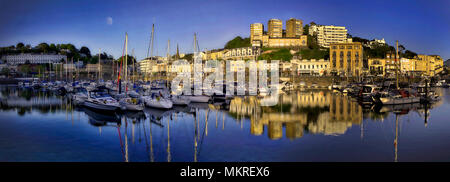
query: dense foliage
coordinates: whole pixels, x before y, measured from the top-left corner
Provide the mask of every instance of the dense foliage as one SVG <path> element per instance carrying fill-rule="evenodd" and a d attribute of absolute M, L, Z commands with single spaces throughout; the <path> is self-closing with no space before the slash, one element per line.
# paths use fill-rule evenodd
<path fill-rule="evenodd" d="M 299 57 L 299 59 L 329 59 L 329 49 L 301 49 L 297 54 Z"/>
<path fill-rule="evenodd" d="M 0 56 L 5 55 L 12 54 L 29 53 L 38 54 L 42 53 L 47 54 L 58 54 L 67 55 L 68 59 L 72 59 L 72 57 L 74 61 L 80 60 L 85 63 L 98 63 L 98 57 L 93 57 L 89 48 L 83 45 L 79 50 L 72 44 L 58 44 L 50 43 L 52 44 L 45 43 L 41 43 L 33 47 L 29 44 L 25 44 L 21 42 L 16 45 L 13 45 L 4 47 L 0 47 Z M 113 56 L 109 55 L 104 52 L 101 57 L 103 59 L 113 59 Z"/>
<path fill-rule="evenodd" d="M 227 42 L 224 48 L 227 49 L 238 48 L 245 47 L 249 47 L 251 46 L 250 39 L 251 38 L 243 38 L 239 36 L 238 36 L 233 39 Z"/>
<path fill-rule="evenodd" d="M 293 56 L 290 52 L 290 49 L 286 48 L 282 48 L 278 49 L 272 49 L 270 53 L 264 53 L 258 57 L 258 60 L 276 60 L 285 61 L 289 61 L 291 60 Z"/>

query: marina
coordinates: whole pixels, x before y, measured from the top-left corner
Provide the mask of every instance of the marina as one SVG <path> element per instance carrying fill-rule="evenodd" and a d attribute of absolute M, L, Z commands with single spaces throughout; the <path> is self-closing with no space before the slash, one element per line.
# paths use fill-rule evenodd
<path fill-rule="evenodd" d="M 170 108 L 145 107 L 138 111 L 121 110 L 118 102 L 113 104 L 116 109 L 112 112 L 96 106 L 81 105 L 71 98 L 77 94 L 67 93 L 63 95 L 57 89 L 53 91 L 42 88 L 28 88 L 16 86 L 1 86 L 1 117 L 3 118 L 0 135 L 1 141 L 0 157 L 2 161 L 84 161 L 171 162 L 179 161 L 192 162 L 217 161 L 448 161 L 450 146 L 445 140 L 450 136 L 446 131 L 450 126 L 445 112 L 450 108 L 450 92 L 449 88 L 433 87 L 440 99 L 431 103 L 419 103 L 388 105 L 376 104 L 366 107 L 357 98 L 341 92 L 325 89 L 287 91 L 280 94 L 278 104 L 273 106 L 263 106 L 264 98 L 253 96 L 237 96 L 225 102 L 211 100 L 205 104 L 192 102 L 184 105 L 174 105 Z"/>

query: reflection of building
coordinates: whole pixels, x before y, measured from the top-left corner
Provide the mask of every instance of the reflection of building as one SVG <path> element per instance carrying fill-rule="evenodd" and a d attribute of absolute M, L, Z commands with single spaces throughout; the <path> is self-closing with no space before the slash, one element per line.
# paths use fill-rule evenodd
<path fill-rule="evenodd" d="M 306 129 L 310 133 L 332 135 L 345 133 L 348 128 L 355 124 L 360 124 L 362 121 L 362 109 L 358 103 L 351 101 L 346 97 L 334 95 L 329 92 L 298 92 L 293 94 L 280 96 L 279 105 L 272 107 L 261 107 L 258 98 L 254 97 L 242 98 L 236 98 L 231 101 L 229 113 L 236 117 L 249 117 L 251 122 L 250 134 L 257 135 L 261 135 L 266 125 L 269 138 L 274 139 L 280 139 L 283 135 L 283 127 L 285 127 L 286 137 L 292 139 L 299 138 L 303 136 Z"/>
<path fill-rule="evenodd" d="M 331 70 L 340 74 L 346 73 L 348 75 L 358 76 L 361 73 L 363 65 L 363 50 L 361 42 L 353 42 L 351 43 L 334 43 L 330 44 L 330 62 Z"/>

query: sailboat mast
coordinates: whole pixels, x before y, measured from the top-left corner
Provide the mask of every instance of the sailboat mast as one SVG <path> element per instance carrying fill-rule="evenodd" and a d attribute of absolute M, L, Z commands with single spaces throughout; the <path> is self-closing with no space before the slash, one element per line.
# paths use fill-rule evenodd
<path fill-rule="evenodd" d="M 133 72 L 132 77 L 132 81 L 134 85 L 135 81 L 135 65 L 136 57 L 135 59 L 134 47 L 132 50 L 132 58 L 133 56 L 132 61 L 132 74 Z"/>
<path fill-rule="evenodd" d="M 396 88 L 399 89 L 399 83 L 398 70 L 399 72 L 398 59 L 397 61 L 398 57 L 398 39 L 396 42 L 396 55 L 395 59 L 396 69 Z"/>
<path fill-rule="evenodd" d="M 197 42 L 196 37 L 196 33 L 194 33 L 194 57 L 197 51 L 197 43 L 196 45 Z"/>
<path fill-rule="evenodd" d="M 100 82 L 101 68 L 101 62 L 100 64 L 101 60 L 101 48 L 99 48 L 98 64 L 98 77 L 97 75 L 98 79 L 98 82 Z"/>
<path fill-rule="evenodd" d="M 71 72 L 71 77 L 72 83 L 74 81 L 73 77 L 73 73 L 75 66 L 74 68 L 73 58 L 72 56 L 71 63 L 72 64 L 71 67 L 72 67 Z M 45 72 L 44 71 L 44 73 L 45 73 Z"/>
<path fill-rule="evenodd" d="M 119 95 L 121 92 L 121 80 L 120 82 L 121 77 L 119 76 L 121 76 L 122 66 L 123 62 L 124 52 L 127 46 L 127 39 L 128 37 L 126 32 L 125 42 L 124 43 L 124 47 L 123 51 L 122 56 L 120 59 L 121 63 L 120 61 L 120 64 L 118 72 L 117 85 L 119 91 Z"/>
<path fill-rule="evenodd" d="M 166 74 L 166 84 L 169 84 L 168 83 L 168 72 L 169 74 L 168 66 L 170 62 L 170 38 L 168 41 L 167 53 L 167 57 L 166 70 L 165 68 Z M 167 86 L 169 85 L 167 85 L 165 85 Z"/>
<path fill-rule="evenodd" d="M 152 26 L 151 41 L 151 59 L 153 59 L 153 53 L 154 45 L 153 47 L 154 43 L 153 44 L 154 40 L 154 23 Z"/>
<path fill-rule="evenodd" d="M 126 92 L 127 94 L 127 87 L 128 89 L 127 85 L 128 87 L 127 80 L 128 82 L 127 77 L 127 60 L 128 54 L 127 49 L 128 39 L 128 35 L 126 32 L 126 40 L 125 45 L 126 43 L 125 50 L 125 65 L 124 72 L 125 76 Z"/>

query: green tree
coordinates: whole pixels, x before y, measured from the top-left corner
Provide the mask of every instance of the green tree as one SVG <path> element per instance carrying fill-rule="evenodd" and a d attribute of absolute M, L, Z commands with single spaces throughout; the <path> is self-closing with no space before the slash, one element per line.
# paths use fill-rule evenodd
<path fill-rule="evenodd" d="M 306 24 L 305 26 L 304 24 L 303 31 L 304 36 L 305 35 L 309 35 L 309 29 L 310 25 Z"/>
<path fill-rule="evenodd" d="M 410 51 L 411 50 L 407 50 L 403 53 L 402 57 L 403 57 L 411 59 L 417 56 L 417 53 Z"/>
<path fill-rule="evenodd" d="M 89 49 L 90 48 L 88 48 L 84 46 L 82 47 L 81 47 L 79 52 L 86 55 L 88 58 L 91 58 L 91 53 Z"/>
<path fill-rule="evenodd" d="M 54 43 L 52 43 L 51 45 L 50 43 L 49 50 L 51 52 L 55 52 L 53 53 L 59 52 L 59 51 Z"/>
<path fill-rule="evenodd" d="M 251 46 L 250 39 L 251 38 L 243 38 L 239 36 L 238 36 L 233 39 L 227 42 L 224 48 L 227 49 L 237 48 L 244 47 L 249 47 Z"/>
<path fill-rule="evenodd" d="M 1 74 L 4 75 L 9 76 L 10 71 L 9 68 L 4 67 L 3 69 L 2 67 Z"/>
<path fill-rule="evenodd" d="M 289 61 L 291 60 L 293 56 L 290 52 L 290 49 L 286 48 L 283 48 L 279 49 L 273 49 L 272 52 L 263 54 L 258 57 L 258 60 L 276 60 L 285 61 Z"/>
<path fill-rule="evenodd" d="M 37 47 L 39 50 L 40 51 L 44 53 L 48 53 L 49 49 L 49 45 L 46 43 L 40 43 Z"/>
<path fill-rule="evenodd" d="M 16 46 L 17 49 L 22 49 L 24 46 L 25 45 L 21 42 L 19 42 Z"/>
<path fill-rule="evenodd" d="M 322 50 L 318 49 L 302 49 L 296 54 L 302 59 L 329 59 L 329 49 Z"/>

